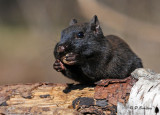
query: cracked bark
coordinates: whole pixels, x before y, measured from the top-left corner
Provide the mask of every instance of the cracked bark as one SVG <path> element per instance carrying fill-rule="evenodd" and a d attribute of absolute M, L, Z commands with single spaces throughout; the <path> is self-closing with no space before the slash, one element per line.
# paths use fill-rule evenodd
<path fill-rule="evenodd" d="M 152 101 L 158 100 L 159 93 L 153 93 L 154 88 L 158 92 L 160 82 L 154 77 L 149 78 L 148 82 L 145 83 L 149 84 L 152 81 L 155 85 L 146 85 L 142 81 L 147 78 L 141 76 L 150 76 L 145 74 L 143 75 L 139 74 L 137 71 L 132 74 L 133 77 L 129 77 L 124 79 L 108 79 L 102 80 L 96 83 L 97 84 L 92 86 L 87 85 L 77 84 L 62 84 L 44 83 L 24 84 L 8 85 L 0 86 L 0 114 L 4 115 L 7 114 L 31 114 L 64 115 L 69 115 L 92 114 L 105 115 L 116 114 L 123 115 L 124 113 L 131 112 L 130 109 L 127 109 L 128 107 L 133 106 L 133 100 L 135 99 L 137 103 L 142 101 L 145 102 L 146 98 L 145 96 L 148 91 L 153 95 Z M 156 104 L 155 107 L 154 112 L 159 112 L 159 105 Z M 135 92 L 139 95 L 140 101 L 135 96 Z M 132 110 L 133 115 L 137 112 Z M 139 90 L 134 90 L 139 86 Z M 144 90 L 147 86 L 148 90 Z M 153 73 L 152 76 L 156 76 Z M 118 108 L 116 107 L 118 103 Z M 143 92 L 143 90 L 147 92 Z M 143 73 L 145 72 L 140 72 Z"/>

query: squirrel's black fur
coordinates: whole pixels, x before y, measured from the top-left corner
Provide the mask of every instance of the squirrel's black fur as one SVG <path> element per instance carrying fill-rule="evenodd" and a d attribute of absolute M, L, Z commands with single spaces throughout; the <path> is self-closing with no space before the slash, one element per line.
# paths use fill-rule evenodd
<path fill-rule="evenodd" d="M 94 82 L 99 80 L 108 78 L 113 79 L 122 79 L 128 77 L 132 71 L 133 71 L 137 68 L 143 68 L 141 60 L 130 48 L 125 41 L 118 37 L 113 35 L 104 36 L 99 24 L 99 22 L 97 16 L 94 16 L 90 22 L 82 24 L 78 24 L 76 20 L 74 19 L 70 22 L 70 26 L 62 31 L 61 36 L 61 40 L 57 44 L 54 49 L 54 53 L 56 60 L 54 64 L 54 68 L 58 71 L 60 71 L 66 76 L 69 78 L 82 83 L 94 83 Z"/>

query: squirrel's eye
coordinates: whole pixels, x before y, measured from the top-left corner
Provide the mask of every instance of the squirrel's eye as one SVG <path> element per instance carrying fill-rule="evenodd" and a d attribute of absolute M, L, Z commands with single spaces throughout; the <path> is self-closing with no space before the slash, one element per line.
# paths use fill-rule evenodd
<path fill-rule="evenodd" d="M 80 32 L 77 34 L 77 38 L 83 38 L 84 37 L 84 33 L 82 32 Z"/>

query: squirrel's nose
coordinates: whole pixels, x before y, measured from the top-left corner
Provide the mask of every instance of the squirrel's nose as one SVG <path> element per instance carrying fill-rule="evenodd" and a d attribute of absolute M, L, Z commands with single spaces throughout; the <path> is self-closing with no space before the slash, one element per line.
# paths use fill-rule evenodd
<path fill-rule="evenodd" d="M 64 52 L 65 51 L 65 47 L 63 46 L 58 46 L 57 51 L 58 52 Z"/>

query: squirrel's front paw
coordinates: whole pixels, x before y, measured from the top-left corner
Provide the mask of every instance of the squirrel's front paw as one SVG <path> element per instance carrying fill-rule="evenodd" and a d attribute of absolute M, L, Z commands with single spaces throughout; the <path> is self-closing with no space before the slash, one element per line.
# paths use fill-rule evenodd
<path fill-rule="evenodd" d="M 76 60 L 77 54 L 75 54 L 71 52 L 71 53 L 66 54 L 63 58 L 62 56 L 62 59 L 63 63 L 64 63 L 68 65 L 73 65 L 77 63 L 77 58 Z"/>
<path fill-rule="evenodd" d="M 59 72 L 65 70 L 65 68 L 63 64 L 60 60 L 57 59 L 53 65 L 54 69 Z"/>

